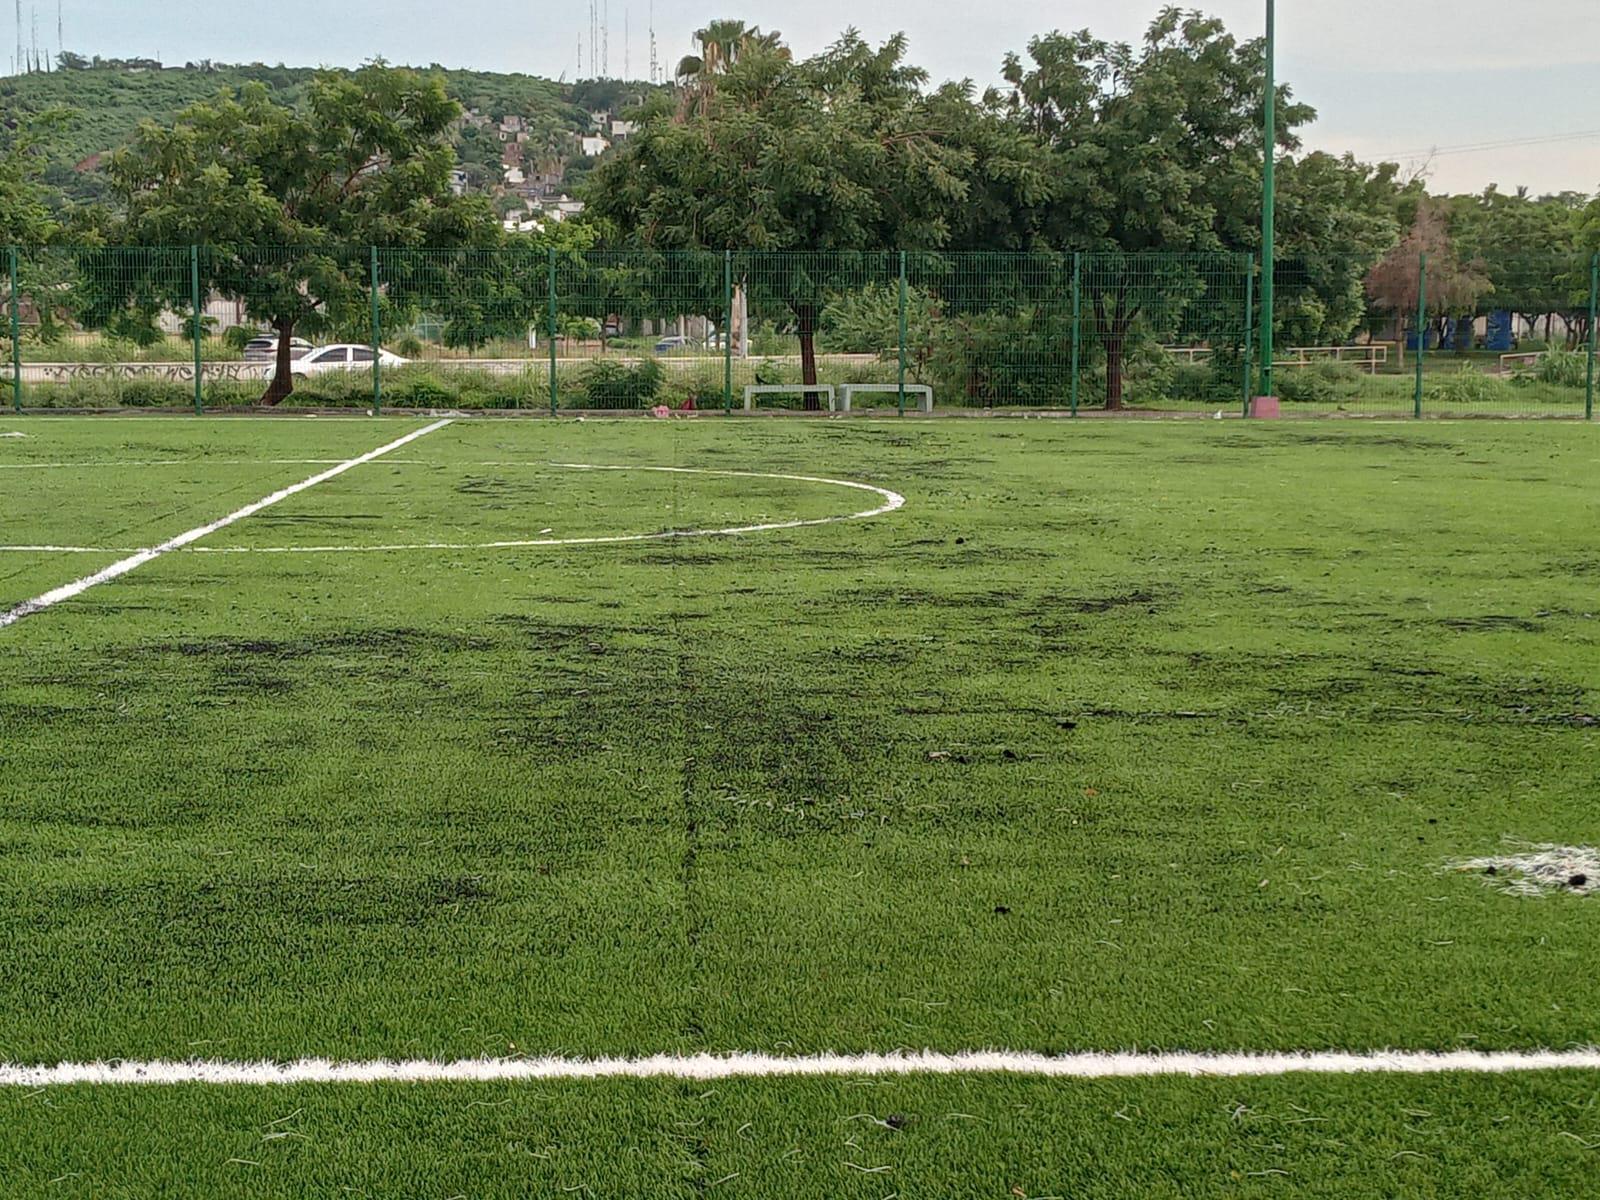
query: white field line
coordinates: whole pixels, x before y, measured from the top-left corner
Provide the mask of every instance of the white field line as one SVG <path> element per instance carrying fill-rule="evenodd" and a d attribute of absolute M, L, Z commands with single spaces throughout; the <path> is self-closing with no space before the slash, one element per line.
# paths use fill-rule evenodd
<path fill-rule="evenodd" d="M 893 1053 L 788 1057 L 749 1053 L 650 1056 L 643 1058 L 546 1058 L 342 1061 L 309 1058 L 288 1062 L 120 1060 L 35 1066 L 0 1064 L 0 1087 L 38 1087 L 80 1084 L 186 1084 L 265 1085 L 353 1083 L 447 1083 L 603 1079 L 607 1078 L 712 1080 L 783 1077 L 949 1075 L 1012 1075 L 1081 1080 L 1153 1077 L 1251 1078 L 1293 1075 L 1423 1075 L 1444 1073 L 1503 1074 L 1564 1070 L 1600 1070 L 1600 1048 L 1554 1051 L 1454 1052 L 1128 1053 L 1080 1053 L 1057 1056 L 1002 1051 Z"/>
<path fill-rule="evenodd" d="M 289 465 L 325 465 L 338 464 L 345 460 L 333 458 L 282 458 L 278 459 L 177 459 L 155 460 L 96 460 L 14 463 L 0 463 L 0 470 L 35 470 L 110 469 L 130 467 L 191 466 L 199 467 L 222 466 Z M 387 459 L 391 464 L 432 465 L 425 460 L 411 459 Z"/>
<path fill-rule="evenodd" d="M 286 487 L 212 522 L 189 530 L 154 547 L 141 550 L 94 573 L 45 593 L 0 614 L 0 629 L 24 618 L 79 595 L 98 585 L 126 574 L 165 554 L 182 548 L 299 493 L 334 478 L 355 467 L 365 464 L 450 424 L 450 420 L 440 420 L 354 458 L 349 459 L 293 485 Z"/>
<path fill-rule="evenodd" d="M 813 476 L 666 466 L 604 465 L 574 463 L 546 464 L 559 470 L 592 471 L 633 471 L 788 481 L 852 489 L 876 495 L 883 502 L 874 508 L 842 515 L 746 525 L 714 529 L 669 530 L 650 533 L 564 538 L 538 538 L 468 543 L 440 542 L 370 545 L 323 545 L 256 547 L 190 547 L 190 552 L 210 554 L 364 553 L 418 551 L 460 551 L 621 544 L 694 538 L 725 537 L 812 527 L 876 518 L 903 508 L 907 499 L 895 491 L 860 482 Z M 132 553 L 128 550 L 75 546 L 0 545 L 0 552 L 71 553 Z M 501 462 L 473 464 L 481 466 L 540 465 Z"/>

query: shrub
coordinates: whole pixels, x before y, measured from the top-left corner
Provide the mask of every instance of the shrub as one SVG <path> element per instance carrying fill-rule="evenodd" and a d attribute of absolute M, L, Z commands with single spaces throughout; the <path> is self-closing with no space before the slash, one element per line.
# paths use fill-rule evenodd
<path fill-rule="evenodd" d="M 586 368 L 579 383 L 587 407 L 599 409 L 621 409 L 649 407 L 655 403 L 662 387 L 663 369 L 658 361 L 650 357 L 634 366 L 610 360 L 595 361 Z"/>
<path fill-rule="evenodd" d="M 1510 385 L 1502 378 L 1484 374 L 1469 366 L 1457 372 L 1436 376 L 1428 383 L 1425 394 L 1428 400 L 1437 404 L 1470 406 L 1486 404 L 1509 399 Z"/>
<path fill-rule="evenodd" d="M 785 364 L 763 359 L 755 364 L 752 374 L 755 384 L 759 386 L 775 386 L 788 384 L 792 381 L 798 382 L 799 371 L 792 372 Z"/>
<path fill-rule="evenodd" d="M 223 333 L 222 338 L 223 347 L 234 352 L 242 352 L 245 346 L 259 334 L 254 328 L 242 325 L 229 326 Z"/>
<path fill-rule="evenodd" d="M 749 349 L 751 356 L 766 357 L 798 353 L 798 341 L 791 335 L 779 334 L 771 321 L 763 321 L 753 327 L 749 341 Z"/>
<path fill-rule="evenodd" d="M 1566 388 L 1584 388 L 1587 381 L 1587 354 L 1560 348 L 1555 348 L 1546 352 L 1528 369 L 1517 373 L 1513 382 L 1524 384 L 1537 383 Z"/>
<path fill-rule="evenodd" d="M 696 409 L 718 408 L 723 404 L 724 382 L 723 365 L 719 362 L 715 364 L 697 364 L 689 368 L 666 372 L 657 400 L 677 410 L 692 400 Z M 740 389 L 736 386 L 736 396 Z"/>
<path fill-rule="evenodd" d="M 1352 396 L 1362 388 L 1363 376 L 1360 369 L 1350 364 L 1324 359 L 1304 368 L 1278 369 L 1274 375 L 1274 386 L 1280 400 L 1291 403 L 1326 404 Z"/>

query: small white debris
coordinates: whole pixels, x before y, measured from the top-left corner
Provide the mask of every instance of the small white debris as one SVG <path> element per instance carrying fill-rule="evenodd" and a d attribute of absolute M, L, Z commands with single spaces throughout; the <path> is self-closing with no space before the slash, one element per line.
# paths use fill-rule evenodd
<path fill-rule="evenodd" d="M 1563 892 L 1586 896 L 1600 888 L 1600 849 L 1589 846 L 1568 846 L 1514 842 L 1508 839 L 1507 846 L 1515 849 L 1516 853 L 1453 861 L 1445 865 L 1447 870 L 1479 874 L 1485 884 L 1509 895 L 1537 897 Z"/>
<path fill-rule="evenodd" d="M 0 438 L 5 438 L 20 439 L 25 438 L 29 435 L 19 431 L 11 431 L 7 432 L 0 432 Z"/>

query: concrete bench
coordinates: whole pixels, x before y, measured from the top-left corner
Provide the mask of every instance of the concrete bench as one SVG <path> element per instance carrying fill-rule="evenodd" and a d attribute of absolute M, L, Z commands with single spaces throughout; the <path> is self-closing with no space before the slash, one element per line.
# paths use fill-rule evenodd
<path fill-rule="evenodd" d="M 901 387 L 897 384 L 845 384 L 840 387 L 841 409 L 845 414 L 851 411 L 853 395 L 864 393 L 899 395 Z M 919 410 L 923 413 L 932 413 L 934 405 L 933 389 L 929 386 L 906 384 L 904 390 L 907 396 L 917 395 Z"/>
<path fill-rule="evenodd" d="M 836 395 L 833 385 L 814 385 L 796 384 L 794 385 L 759 385 L 747 386 L 744 390 L 744 410 L 748 412 L 753 411 L 755 396 L 762 395 L 797 394 L 803 396 L 807 394 L 826 394 L 828 411 L 836 411 Z"/>

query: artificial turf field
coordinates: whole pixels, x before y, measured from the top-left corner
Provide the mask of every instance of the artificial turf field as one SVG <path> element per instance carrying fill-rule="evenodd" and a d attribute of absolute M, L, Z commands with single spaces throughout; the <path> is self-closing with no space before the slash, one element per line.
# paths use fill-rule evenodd
<path fill-rule="evenodd" d="M 1584 425 L 997 421 L 515 421 L 463 419 L 0 630 L 0 1060 L 419 1058 L 894 1051 L 1554 1049 L 1596 1042 L 1597 901 L 1581 895 L 1514 898 L 1444 865 L 1519 841 L 1593 844 L 1600 769 L 1600 441 Z M 1069 1081 L 1006 1076 L 0 1089 L 0 1189 L 17 1196 L 1492 1196 L 1579 1195 L 1592 1184 L 1600 1133 L 1594 1073 Z M 416 420 L 24 418 L 1 423 L 0 536 L 0 561 L 0 613 L 425 426 Z M 492 548 L 477 543 L 586 539 L 826 520 L 880 507 L 880 496 L 816 479 L 864 483 L 906 498 L 877 517 L 727 536 Z"/>

